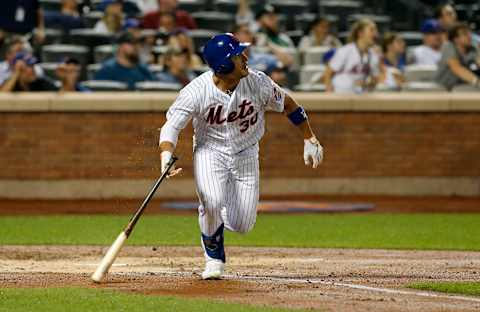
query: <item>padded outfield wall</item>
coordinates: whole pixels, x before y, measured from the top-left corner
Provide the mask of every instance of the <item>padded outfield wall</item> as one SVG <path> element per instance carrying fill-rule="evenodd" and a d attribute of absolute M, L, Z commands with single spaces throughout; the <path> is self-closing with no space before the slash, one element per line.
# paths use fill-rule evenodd
<path fill-rule="evenodd" d="M 300 135 L 281 113 L 269 113 L 267 117 L 267 132 L 261 144 L 261 193 L 267 195 L 312 194 L 442 195 L 480 196 L 480 94 L 385 93 L 356 96 L 310 93 L 295 93 L 294 97 L 309 111 L 310 121 L 325 148 L 325 162 L 316 170 L 309 169 L 303 165 L 303 144 Z M 0 198 L 141 198 L 159 172 L 158 129 L 164 122 L 166 110 L 177 93 L 37 94 L 0 94 Z M 169 197 L 195 197 L 192 175 L 191 137 L 193 129 L 189 126 L 181 135 L 178 153 L 184 174 L 162 186 L 159 193 Z"/>

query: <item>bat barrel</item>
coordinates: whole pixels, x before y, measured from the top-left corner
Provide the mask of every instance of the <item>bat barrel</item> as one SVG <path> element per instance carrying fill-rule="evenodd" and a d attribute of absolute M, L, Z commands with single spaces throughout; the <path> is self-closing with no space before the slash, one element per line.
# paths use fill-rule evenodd
<path fill-rule="evenodd" d="M 127 238 L 126 234 L 122 231 L 105 255 L 97 269 L 91 277 L 93 281 L 98 283 L 102 280 L 104 276 L 111 266 L 116 258 L 120 250 Z"/>

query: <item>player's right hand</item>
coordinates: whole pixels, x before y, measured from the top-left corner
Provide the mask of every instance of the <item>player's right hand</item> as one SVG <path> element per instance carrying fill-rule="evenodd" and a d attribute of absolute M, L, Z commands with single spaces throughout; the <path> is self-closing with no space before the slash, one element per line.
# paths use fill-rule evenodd
<path fill-rule="evenodd" d="M 172 157 L 172 153 L 169 151 L 163 151 L 161 154 L 161 171 L 162 173 L 167 170 L 168 164 L 170 161 Z M 182 169 L 183 168 L 177 168 L 176 170 L 174 164 L 170 169 L 169 174 L 168 172 L 167 178 L 169 178 L 181 173 Z"/>
<path fill-rule="evenodd" d="M 305 165 L 309 166 L 311 164 L 313 168 L 317 168 L 317 166 L 322 162 L 323 158 L 323 148 L 315 136 L 314 136 L 309 139 L 305 139 L 304 142 L 305 142 L 304 147 L 304 157 Z"/>

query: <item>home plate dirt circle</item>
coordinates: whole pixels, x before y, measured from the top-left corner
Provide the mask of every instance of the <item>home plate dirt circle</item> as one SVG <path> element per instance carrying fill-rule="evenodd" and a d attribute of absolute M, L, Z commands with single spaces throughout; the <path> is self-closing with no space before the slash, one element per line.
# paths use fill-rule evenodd
<path fill-rule="evenodd" d="M 199 276 L 203 263 L 199 247 L 141 247 L 125 246 L 104 283 L 93 284 L 89 278 L 107 247 L 93 246 L 0 246 L 0 287 L 72 287 L 105 288 L 151 295 L 174 295 L 279 307 L 317 309 L 324 311 L 478 311 L 480 307 L 480 298 L 418 291 L 405 288 L 404 285 L 414 281 L 478 281 L 480 262 L 480 252 L 434 251 L 359 250 L 349 249 L 249 248 L 230 247 L 227 251 L 229 256 L 225 279 L 218 281 L 202 281 Z"/>

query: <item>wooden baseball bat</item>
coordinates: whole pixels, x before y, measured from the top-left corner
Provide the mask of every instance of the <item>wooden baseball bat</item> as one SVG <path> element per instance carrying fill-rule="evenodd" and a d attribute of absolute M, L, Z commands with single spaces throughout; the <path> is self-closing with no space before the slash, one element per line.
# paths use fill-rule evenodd
<path fill-rule="evenodd" d="M 99 284 L 115 260 L 123 245 L 130 235 L 142 214 L 148 203 L 151 199 L 159 186 L 168 174 L 170 170 L 174 164 L 178 159 L 174 155 L 168 163 L 166 170 L 162 174 L 156 181 L 150 190 L 148 194 L 140 206 L 130 220 L 128 224 L 123 231 L 122 231 L 108 250 L 96 270 L 91 277 L 92 280 Z"/>

